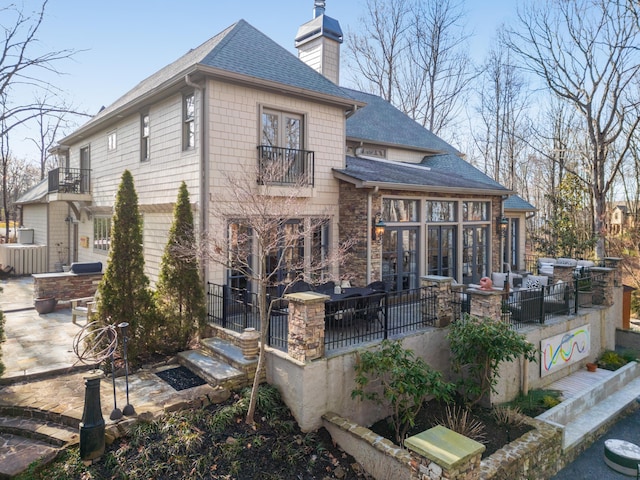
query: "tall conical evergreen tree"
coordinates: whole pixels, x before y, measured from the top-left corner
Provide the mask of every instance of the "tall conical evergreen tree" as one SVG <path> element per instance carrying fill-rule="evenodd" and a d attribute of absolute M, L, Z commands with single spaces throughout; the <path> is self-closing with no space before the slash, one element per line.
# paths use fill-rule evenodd
<path fill-rule="evenodd" d="M 134 186 L 133 178 L 129 170 L 124 170 L 117 194 L 112 223 L 108 264 L 102 280 L 98 288 L 97 316 L 105 324 L 118 324 L 122 322 L 128 322 L 130 326 L 129 337 L 129 352 L 132 360 L 139 354 L 152 353 L 153 346 L 155 315 L 148 277 L 144 274 L 144 263 L 142 233 L 142 220 L 138 206 L 138 199 Z"/>
<path fill-rule="evenodd" d="M 162 259 L 156 295 L 157 303 L 160 307 L 163 315 L 166 342 L 165 347 L 169 349 L 175 348 L 180 349 L 186 348 L 200 326 L 204 325 L 205 311 L 205 293 L 199 270 L 193 214 L 190 203 L 188 190 L 186 184 L 182 182 L 174 209 L 174 216 L 167 243 Z M 169 342 L 170 338 L 178 343 Z"/>

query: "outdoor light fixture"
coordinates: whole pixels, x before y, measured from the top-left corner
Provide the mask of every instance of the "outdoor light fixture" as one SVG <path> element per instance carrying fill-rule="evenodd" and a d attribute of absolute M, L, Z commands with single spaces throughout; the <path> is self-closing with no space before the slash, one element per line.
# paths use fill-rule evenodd
<path fill-rule="evenodd" d="M 503 237 L 506 237 L 507 232 L 509 223 L 508 219 L 504 216 L 502 216 L 498 218 L 498 229 L 499 233 L 501 233 Z"/>
<path fill-rule="evenodd" d="M 372 230 L 372 238 L 374 241 L 381 240 L 385 230 L 386 224 L 382 221 L 382 217 L 381 213 L 377 213 L 373 221 Z"/>

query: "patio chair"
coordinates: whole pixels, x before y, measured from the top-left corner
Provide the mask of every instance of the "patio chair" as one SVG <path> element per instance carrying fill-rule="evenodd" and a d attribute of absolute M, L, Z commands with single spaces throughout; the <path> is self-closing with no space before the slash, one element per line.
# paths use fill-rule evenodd
<path fill-rule="evenodd" d="M 72 299 L 71 301 L 72 323 L 76 324 L 78 316 L 86 318 L 87 323 L 91 322 L 91 317 L 95 309 L 95 297 L 85 297 L 81 298 Z"/>
<path fill-rule="evenodd" d="M 376 281 L 369 283 L 366 288 L 376 291 L 383 292 L 387 292 L 387 285 L 385 282 L 381 281 Z"/>
<path fill-rule="evenodd" d="M 0 264 L 0 279 L 3 279 L 9 277 L 14 270 L 14 267 L 10 266 L 1 266 Z"/>

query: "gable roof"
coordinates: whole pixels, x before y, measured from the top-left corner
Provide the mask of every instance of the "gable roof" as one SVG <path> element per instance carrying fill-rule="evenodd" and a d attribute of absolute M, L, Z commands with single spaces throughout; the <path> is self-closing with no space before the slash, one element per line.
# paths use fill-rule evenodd
<path fill-rule="evenodd" d="M 344 88 L 343 90 L 351 97 L 367 105 L 358 109 L 347 120 L 346 134 L 348 140 L 366 141 L 382 145 L 405 147 L 433 153 L 451 153 L 457 155 L 461 155 L 455 148 L 419 124 L 385 100 L 379 96 Z"/>
<path fill-rule="evenodd" d="M 185 75 L 209 75 L 236 82 L 250 84 L 264 88 L 272 88 L 285 92 L 319 99 L 348 107 L 361 103 L 352 98 L 347 92 L 307 65 L 290 52 L 245 21 L 240 20 L 194 49 L 139 83 L 132 89 L 96 115 L 78 130 L 62 140 L 63 144 L 72 141 L 74 137 L 96 125 L 118 115 L 142 102 L 148 102 L 148 97 L 185 86 Z"/>
<path fill-rule="evenodd" d="M 359 188 L 369 188 L 376 187 L 399 190 L 412 190 L 434 192 L 449 192 L 476 194 L 499 195 L 509 194 L 510 190 L 492 180 L 460 158 L 451 154 L 446 154 L 445 157 L 451 157 L 451 164 L 455 164 L 455 159 L 464 164 L 468 165 L 471 169 L 462 169 L 454 175 L 447 169 L 432 168 L 423 164 L 414 164 L 369 158 L 346 156 L 346 169 L 334 169 L 334 174 L 337 178 L 354 184 Z"/>

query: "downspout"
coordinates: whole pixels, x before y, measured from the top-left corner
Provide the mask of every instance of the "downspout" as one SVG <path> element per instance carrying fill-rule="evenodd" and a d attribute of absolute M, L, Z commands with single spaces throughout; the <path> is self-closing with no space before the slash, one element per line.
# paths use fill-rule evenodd
<path fill-rule="evenodd" d="M 199 92 L 201 101 L 200 124 L 200 170 L 201 174 L 200 181 L 200 190 L 199 201 L 200 207 L 199 218 L 201 238 L 203 233 L 208 232 L 208 190 L 209 166 L 207 161 L 208 155 L 208 139 L 209 131 L 206 126 L 208 125 L 206 88 L 192 81 L 189 74 L 186 74 L 184 78 L 186 85 Z M 206 258 L 201 258 L 201 263 L 200 267 L 205 286 L 208 280 L 208 270 L 206 267 Z"/>
<path fill-rule="evenodd" d="M 371 251 L 373 245 L 371 233 L 371 227 L 373 218 L 372 211 L 372 195 L 378 193 L 379 187 L 375 186 L 373 189 L 368 192 L 367 197 L 367 219 L 366 230 L 367 234 L 366 275 L 366 284 L 371 283 L 371 256 L 372 258 Z"/>

